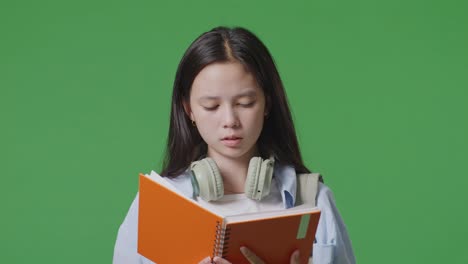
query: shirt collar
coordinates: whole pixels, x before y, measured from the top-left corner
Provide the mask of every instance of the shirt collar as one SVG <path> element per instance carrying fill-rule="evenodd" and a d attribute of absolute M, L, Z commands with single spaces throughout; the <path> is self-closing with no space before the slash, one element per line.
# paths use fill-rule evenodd
<path fill-rule="evenodd" d="M 288 165 L 281 165 L 275 162 L 274 176 L 277 182 L 278 188 L 280 190 L 283 202 L 283 204 L 285 209 L 289 208 L 294 207 L 296 199 L 296 191 L 297 185 L 295 167 Z"/>

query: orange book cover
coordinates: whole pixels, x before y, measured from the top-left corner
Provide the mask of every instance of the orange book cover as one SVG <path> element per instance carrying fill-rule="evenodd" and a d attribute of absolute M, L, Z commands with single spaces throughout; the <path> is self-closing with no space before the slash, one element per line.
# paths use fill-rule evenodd
<path fill-rule="evenodd" d="M 221 222 L 222 218 L 208 211 L 196 206 L 189 200 L 158 184 L 140 173 L 138 231 L 138 252 L 142 255 L 158 264 L 189 263 L 197 263 L 204 258 L 213 254 L 214 243 L 214 239 L 216 235 L 216 226 L 217 222 Z"/>
<path fill-rule="evenodd" d="M 241 264 L 250 264 L 239 250 L 241 246 L 246 246 L 251 250 L 266 263 L 288 263 L 292 254 L 296 249 L 300 249 L 300 263 L 307 264 L 311 253 L 320 214 L 320 210 L 309 214 L 302 214 L 283 216 L 278 216 L 270 218 L 226 224 L 226 229 L 229 236 L 224 252 L 223 257 L 232 263 Z"/>
<path fill-rule="evenodd" d="M 221 256 L 236 264 L 249 263 L 239 250 L 240 246 L 247 246 L 267 263 L 289 263 L 290 256 L 296 248 L 301 250 L 301 263 L 307 263 L 310 255 L 320 214 L 319 210 L 315 208 L 296 212 L 290 209 L 275 212 L 259 213 L 224 217 L 204 208 L 195 201 L 180 194 L 174 187 L 168 188 L 162 181 L 158 182 L 146 175 L 140 173 L 139 200 L 138 239 L 138 253 L 158 264 L 178 263 L 187 264 L 196 263 L 208 256 Z"/>

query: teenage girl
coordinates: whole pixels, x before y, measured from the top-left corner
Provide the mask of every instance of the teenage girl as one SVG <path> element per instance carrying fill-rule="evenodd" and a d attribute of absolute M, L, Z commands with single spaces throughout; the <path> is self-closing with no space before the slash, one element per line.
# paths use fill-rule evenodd
<path fill-rule="evenodd" d="M 293 207 L 296 199 L 296 174 L 310 172 L 303 162 L 283 85 L 273 59 L 265 45 L 251 32 L 246 29 L 238 27 L 234 28 L 218 27 L 199 36 L 188 48 L 179 64 L 174 82 L 171 109 L 170 124 L 165 158 L 161 175 L 187 196 L 226 214 L 232 214 Z M 344 223 L 339 213 L 331 190 L 320 179 L 316 199 L 316 205 L 322 211 L 310 260 L 315 264 L 328 263 L 356 263 L 350 240 Z M 114 251 L 113 264 L 153 263 L 137 253 L 138 193 L 119 229 Z M 193 162 L 210 158 L 222 181 L 221 195 L 208 199 L 198 199 L 193 183 L 190 166 Z M 249 165 L 253 157 L 274 158 L 274 170 L 268 195 L 259 199 L 248 198 L 245 191 L 246 182 L 250 176 Z M 244 247 L 240 249 L 250 263 L 264 263 L 255 253 Z M 218 257 L 212 259 L 208 256 L 199 263 L 230 263 L 226 260 Z M 299 254 L 296 250 L 291 256 L 290 263 L 298 263 Z"/>

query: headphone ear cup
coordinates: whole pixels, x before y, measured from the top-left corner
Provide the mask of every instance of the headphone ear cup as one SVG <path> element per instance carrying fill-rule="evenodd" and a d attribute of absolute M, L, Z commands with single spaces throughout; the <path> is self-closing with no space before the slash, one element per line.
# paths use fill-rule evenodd
<path fill-rule="evenodd" d="M 222 178 L 220 174 L 217 166 L 213 159 L 209 158 L 206 158 L 201 160 L 193 162 L 190 167 L 193 175 L 192 178 L 192 183 L 195 193 L 198 189 L 198 194 L 203 200 L 208 201 L 218 200 L 220 198 L 224 195 L 224 188 Z"/>
<path fill-rule="evenodd" d="M 256 200 L 258 200 L 257 189 L 259 177 L 261 158 L 259 157 L 254 157 L 250 160 L 246 179 L 245 188 L 245 194 L 248 198 Z"/>
<path fill-rule="evenodd" d="M 250 161 L 246 180 L 245 189 L 245 195 L 249 198 L 255 200 L 260 200 L 269 194 L 273 172 L 274 163 L 274 159 L 272 158 L 263 161 L 261 157 L 253 157 Z"/>

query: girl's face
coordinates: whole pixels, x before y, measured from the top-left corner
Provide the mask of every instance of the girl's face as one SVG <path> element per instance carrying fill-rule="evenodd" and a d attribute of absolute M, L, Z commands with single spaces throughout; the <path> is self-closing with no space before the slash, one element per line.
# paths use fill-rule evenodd
<path fill-rule="evenodd" d="M 263 91 L 257 84 L 253 75 L 246 71 L 240 62 L 227 62 L 225 63 L 214 63 L 207 66 L 196 76 L 192 85 L 189 105 L 184 104 L 185 109 L 195 123 L 201 136 L 208 146 L 208 156 L 222 156 L 230 158 L 249 158 L 257 154 L 256 142 L 262 130 L 265 114 L 265 97 Z"/>

